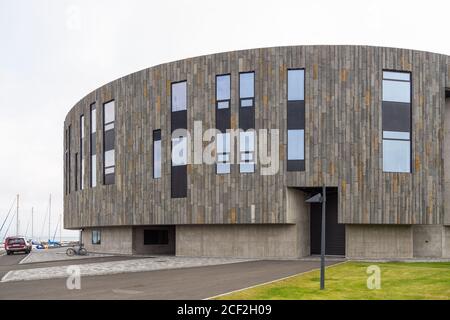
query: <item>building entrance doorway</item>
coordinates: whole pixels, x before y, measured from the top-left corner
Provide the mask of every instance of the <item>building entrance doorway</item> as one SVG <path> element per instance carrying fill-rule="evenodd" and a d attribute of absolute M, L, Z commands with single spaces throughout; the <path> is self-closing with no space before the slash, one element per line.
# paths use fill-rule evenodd
<path fill-rule="evenodd" d="M 345 256 L 345 224 L 338 224 L 338 192 L 337 188 L 327 188 L 326 203 L 326 243 L 325 254 L 330 255 Z M 321 223 L 322 203 L 312 203 L 310 207 L 310 230 L 311 250 L 311 254 L 314 255 L 320 254 L 321 248 Z M 311 191 L 311 195 L 322 192 L 321 188 Z"/>

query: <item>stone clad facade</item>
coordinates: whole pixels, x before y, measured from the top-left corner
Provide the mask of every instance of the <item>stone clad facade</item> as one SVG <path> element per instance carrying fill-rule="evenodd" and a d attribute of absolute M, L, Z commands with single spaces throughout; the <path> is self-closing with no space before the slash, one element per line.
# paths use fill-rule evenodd
<path fill-rule="evenodd" d="M 311 189 L 325 185 L 337 191 L 337 224 L 345 225 L 345 254 L 350 257 L 397 257 L 430 256 L 450 256 L 450 213 L 445 207 L 450 195 L 448 186 L 450 107 L 446 88 L 450 88 L 449 56 L 403 49 L 361 46 L 292 46 L 235 51 L 192 58 L 155 66 L 113 81 L 89 93 L 72 108 L 65 119 L 64 128 L 72 127 L 70 137 L 65 139 L 65 151 L 70 145 L 70 163 L 65 161 L 65 184 L 71 184 L 64 197 L 64 227 L 71 229 L 84 229 L 84 243 L 92 250 L 114 251 L 114 240 L 103 241 L 97 246 L 91 244 L 91 230 L 99 228 L 104 236 L 120 231 L 120 240 L 129 232 L 130 244 L 119 252 L 152 252 L 152 246 L 142 246 L 137 240 L 142 229 L 163 226 L 170 228 L 169 245 L 178 255 L 220 255 L 276 257 L 298 257 L 310 254 L 310 208 L 303 201 Z M 231 174 L 218 175 L 213 164 L 187 164 L 187 197 L 171 198 L 171 83 L 187 80 L 187 130 L 193 133 L 195 121 L 201 121 L 204 129 L 215 127 L 215 76 L 223 74 L 231 74 L 230 112 L 232 129 L 239 129 L 239 72 L 254 71 L 254 91 L 255 129 L 279 129 L 279 171 L 273 175 L 262 175 L 259 162 L 252 174 L 239 172 L 239 165 L 231 165 Z M 382 82 L 384 69 L 411 73 L 411 173 L 383 172 L 382 139 Z M 304 69 L 305 140 L 304 145 L 305 171 L 286 171 L 287 151 L 287 73 L 289 69 Z M 80 139 L 80 116 L 85 115 L 84 130 L 90 132 L 90 106 L 95 103 L 96 109 L 97 186 L 90 187 L 89 152 L 84 152 L 85 166 L 82 190 L 74 190 L 75 181 L 81 181 L 74 156 L 83 140 L 83 150 L 90 150 L 89 139 Z M 115 101 L 115 184 L 103 185 L 103 103 Z M 153 179 L 153 131 L 161 129 L 162 161 L 162 178 Z M 191 145 L 188 150 L 193 158 L 193 149 Z"/>

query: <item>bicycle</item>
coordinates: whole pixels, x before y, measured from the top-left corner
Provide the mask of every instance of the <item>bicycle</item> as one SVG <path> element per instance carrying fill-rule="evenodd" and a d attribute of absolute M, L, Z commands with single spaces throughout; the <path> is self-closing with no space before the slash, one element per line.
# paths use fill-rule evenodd
<path fill-rule="evenodd" d="M 69 256 L 79 255 L 82 256 L 87 255 L 87 251 L 83 246 L 83 244 L 80 244 L 78 248 L 79 249 L 73 248 L 68 248 L 66 251 L 66 255 Z"/>

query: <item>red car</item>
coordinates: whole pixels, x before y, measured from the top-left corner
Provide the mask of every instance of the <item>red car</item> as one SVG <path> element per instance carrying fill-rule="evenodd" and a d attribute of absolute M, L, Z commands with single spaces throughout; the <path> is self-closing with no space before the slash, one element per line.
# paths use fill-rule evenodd
<path fill-rule="evenodd" d="M 23 237 L 9 237 L 5 239 L 5 243 L 4 244 L 7 255 L 13 254 L 15 252 L 25 252 L 26 254 L 30 253 L 32 249 L 32 245 Z"/>

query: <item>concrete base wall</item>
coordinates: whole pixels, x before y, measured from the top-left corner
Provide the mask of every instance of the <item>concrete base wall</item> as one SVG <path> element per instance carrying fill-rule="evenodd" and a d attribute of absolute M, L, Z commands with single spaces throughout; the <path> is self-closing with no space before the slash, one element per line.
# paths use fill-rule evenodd
<path fill-rule="evenodd" d="M 444 228 L 443 237 L 443 258 L 450 258 L 450 228 L 449 226 L 445 226 Z"/>
<path fill-rule="evenodd" d="M 443 242 L 444 230 L 443 226 L 439 225 L 412 225 L 413 237 L 413 256 L 417 258 L 438 258 L 442 257 L 443 253 Z"/>
<path fill-rule="evenodd" d="M 444 184 L 444 194 L 445 192 L 444 201 L 444 225 L 449 226 L 450 226 L 450 182 L 447 182 L 447 180 Z M 450 141 L 448 144 L 450 145 Z M 447 161 L 450 162 L 450 160 Z"/>
<path fill-rule="evenodd" d="M 82 233 L 82 241 L 88 251 L 95 252 L 113 253 L 122 254 L 133 254 L 132 245 L 132 227 L 104 227 L 102 228 L 85 228 Z M 92 244 L 92 230 L 101 230 L 101 243 L 97 245 Z"/>
<path fill-rule="evenodd" d="M 203 256 L 255 258 L 298 258 L 310 255 L 310 240 L 309 205 L 305 203 L 305 196 L 303 192 L 294 188 L 287 188 L 287 224 L 257 225 L 258 224 L 241 225 L 176 225 L 176 255 L 183 256 Z"/>
<path fill-rule="evenodd" d="M 430 258 L 450 258 L 450 228 L 442 225 L 408 225 L 404 226 L 396 225 L 346 225 L 347 242 L 346 249 L 348 258 L 353 259 L 365 258 L 374 259 L 385 259 Z"/>
<path fill-rule="evenodd" d="M 372 225 L 346 225 L 346 254 L 348 258 L 395 258 L 404 259 L 413 257 L 413 238 L 411 226 Z"/>
<path fill-rule="evenodd" d="M 310 246 L 310 205 L 305 203 L 306 199 L 305 193 L 297 189 L 291 188 L 287 188 L 287 217 L 288 221 L 295 224 L 297 228 L 295 232 L 298 257 L 302 257 L 309 256 L 311 251 Z"/>
<path fill-rule="evenodd" d="M 176 256 L 198 256 L 221 257 L 262 258 L 295 258 L 299 256 L 299 252 L 297 238 L 297 225 L 183 225 L 181 226 L 176 226 Z"/>
<path fill-rule="evenodd" d="M 175 254 L 181 256 L 239 257 L 246 258 L 298 258 L 310 255 L 309 224 L 309 207 L 305 204 L 303 192 L 293 189 L 288 192 L 288 209 L 292 224 L 263 225 L 259 224 L 235 225 L 193 225 L 124 227 L 85 228 L 82 234 L 82 240 L 88 251 L 124 254 Z M 346 225 L 346 257 L 352 259 L 397 259 L 420 258 L 450 258 L 450 226 L 432 225 Z M 145 229 L 169 229 L 169 245 L 144 245 L 144 233 Z M 97 245 L 92 244 L 92 230 L 101 230 L 101 244 Z"/>

